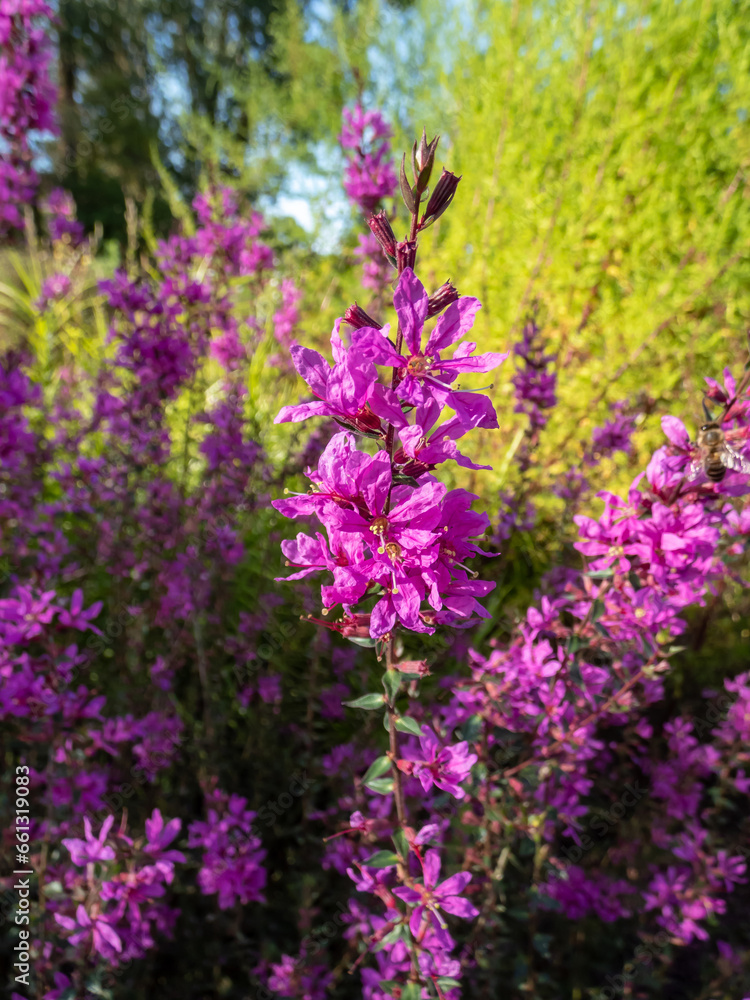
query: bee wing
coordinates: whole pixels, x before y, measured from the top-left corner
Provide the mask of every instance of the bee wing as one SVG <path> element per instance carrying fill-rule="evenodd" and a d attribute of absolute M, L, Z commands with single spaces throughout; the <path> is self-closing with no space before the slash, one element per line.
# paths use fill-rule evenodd
<path fill-rule="evenodd" d="M 725 444 L 722 455 L 724 463 L 729 470 L 750 474 L 750 462 L 747 458 L 730 446 Z"/>
<path fill-rule="evenodd" d="M 704 474 L 704 464 L 702 458 L 698 457 L 698 458 L 693 459 L 688 467 L 686 475 L 688 480 L 691 481 L 697 480 L 700 476 Z"/>

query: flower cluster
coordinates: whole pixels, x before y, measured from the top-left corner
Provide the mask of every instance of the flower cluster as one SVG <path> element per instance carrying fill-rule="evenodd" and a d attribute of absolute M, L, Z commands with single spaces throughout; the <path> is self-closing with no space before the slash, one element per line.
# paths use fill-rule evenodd
<path fill-rule="evenodd" d="M 3 573 L 0 601 L 0 718 L 31 777 L 37 810 L 30 854 L 46 903 L 33 911 L 35 983 L 39 996 L 96 989 L 103 976 L 146 956 L 173 927 L 177 912 L 168 902 L 180 853 L 166 847 L 178 834 L 180 819 L 162 823 L 159 813 L 145 813 L 146 839 L 127 834 L 121 812 L 143 822 L 145 801 L 171 785 L 167 775 L 183 761 L 190 715 L 179 703 L 179 685 L 219 656 L 241 682 L 247 678 L 265 621 L 236 624 L 237 609 L 222 606 L 222 596 L 245 555 L 243 522 L 254 507 L 266 478 L 261 447 L 248 435 L 246 367 L 251 345 L 267 316 L 240 323 L 229 282 L 264 282 L 270 252 L 258 241 L 259 221 L 208 214 L 198 199 L 199 224 L 191 237 L 176 235 L 160 245 L 149 274 L 117 273 L 103 286 L 110 323 L 105 365 L 89 372 L 63 353 L 56 381 L 43 392 L 31 357 L 10 350 L 0 360 L 0 555 Z M 205 858 L 199 885 L 221 898 L 260 900 L 265 876 L 259 839 L 249 832 L 250 814 L 242 807 L 225 824 L 222 843 L 190 829 Z M 45 204 L 60 257 L 84 253 L 71 199 L 58 192 Z M 275 673 L 253 663 L 253 680 L 271 714 L 282 699 Z M 64 275 L 56 275 L 42 289 L 49 305 L 68 294 Z M 223 363 L 210 394 L 204 373 L 218 371 L 212 356 Z M 211 805 L 223 817 L 223 801 Z M 228 204 L 213 194 L 209 204 Z"/>
<path fill-rule="evenodd" d="M 55 90 L 49 75 L 52 47 L 45 25 L 53 16 L 51 7 L 43 0 L 4 0 L 0 12 L 0 156 L 0 234 L 23 226 L 23 206 L 32 202 L 39 181 L 32 165 L 32 149 L 30 143 L 34 133 L 55 130 L 53 113 Z"/>
<path fill-rule="evenodd" d="M 369 763 L 346 830 L 334 839 L 326 864 L 349 873 L 357 889 L 385 905 L 384 916 L 352 903 L 349 937 L 376 954 L 377 968 L 363 972 L 364 995 L 370 1000 L 408 987 L 421 996 L 421 980 L 452 998 L 461 968 L 444 914 L 470 919 L 479 911 L 463 894 L 473 876 L 465 870 L 440 881 L 441 853 L 424 847 L 440 836 L 438 817 L 417 833 L 407 824 L 405 806 L 415 786 L 424 794 L 437 790 L 459 801 L 477 758 L 466 742 L 452 743 L 434 729 L 398 712 L 396 704 L 404 676 L 424 677 L 427 664 L 395 660 L 395 636 L 400 628 L 427 634 L 444 625 L 465 627 L 489 615 L 480 602 L 494 586 L 478 578 L 465 562 L 482 551 L 474 541 L 489 527 L 488 517 L 471 510 L 475 496 L 462 489 L 448 490 L 432 473 L 447 460 L 472 469 L 482 468 L 458 450 L 457 441 L 473 428 L 497 428 L 497 417 L 489 396 L 460 387 L 457 380 L 464 375 L 494 371 L 508 355 L 476 352 L 476 343 L 466 341 L 481 303 L 446 284 L 431 296 L 414 272 L 418 234 L 448 208 L 459 180 L 444 170 L 419 221 L 419 207 L 432 171 L 437 143 L 423 138 L 413 149 L 414 187 L 410 187 L 402 170 L 401 189 L 412 219 L 410 239 L 397 243 L 384 211 L 368 221 L 388 263 L 397 267 L 399 278 L 393 299 L 397 322 L 395 334 L 354 304 L 335 325 L 331 338 L 333 365 L 311 347 L 292 348 L 294 365 L 315 398 L 282 408 L 276 422 L 300 421 L 315 416 L 333 417 L 344 429 L 332 437 L 315 468 L 306 469 L 311 491 L 278 499 L 273 506 L 293 519 L 316 517 L 326 530 L 281 543 L 295 581 L 324 569 L 333 577 L 321 590 L 324 617 L 341 604 L 343 617 L 328 627 L 358 640 L 374 642 L 386 653 L 385 694 L 371 693 L 347 704 L 368 709 L 385 707 L 391 751 Z M 390 834 L 396 850 L 369 853 L 368 845 Z M 352 328 L 349 347 L 339 334 L 342 322 Z M 371 451 L 357 446 L 357 437 L 373 442 Z M 397 730 L 409 735 L 400 752 Z M 395 801 L 397 819 L 390 818 Z"/>
<path fill-rule="evenodd" d="M 148 265 L 117 273 L 102 286 L 109 334 L 98 369 L 68 346 L 82 323 L 69 322 L 92 251 L 68 194 L 56 188 L 42 206 L 57 272 L 46 272 L 33 321 L 56 331 L 54 360 L 13 349 L 0 356 L 0 723 L 34 795 L 25 853 L 41 891 L 29 906 L 34 995 L 53 1000 L 122 992 L 139 996 L 161 962 L 160 939 L 172 936 L 181 902 L 180 945 L 204 934 L 208 909 L 217 979 L 203 990 L 241 989 L 249 967 L 277 995 L 322 1000 L 357 952 L 364 1000 L 458 1000 L 462 980 L 475 995 L 493 994 L 500 969 L 519 968 L 527 992 L 567 993 L 542 978 L 534 957 L 565 948 L 564 923 L 590 918 L 585 932 L 665 942 L 654 978 L 663 983 L 672 950 L 697 941 L 720 976 L 711 995 L 739 996 L 743 959 L 739 912 L 747 879 L 746 816 L 750 785 L 750 676 L 745 671 L 702 697 L 686 718 L 667 714 L 665 676 L 684 645 L 699 648 L 725 593 L 741 608 L 749 534 L 750 374 L 707 380 L 707 395 L 724 441 L 707 476 L 704 452 L 674 416 L 662 419 L 666 441 L 623 498 L 604 491 L 598 518 L 578 512 L 584 476 L 571 469 L 552 485 L 576 530 L 577 568 L 559 565 L 544 575 L 535 603 L 514 619 L 506 605 L 484 654 L 469 647 L 468 625 L 492 629 L 485 600 L 494 586 L 470 568 L 490 522 L 467 489 L 448 489 L 437 474 L 481 470 L 463 441 L 469 431 L 498 427 L 484 384 L 506 355 L 477 353 L 471 337 L 479 305 L 447 282 L 430 294 L 416 275 L 418 238 L 451 204 L 460 179 L 447 171 L 433 178 L 437 141 L 418 140 L 399 184 L 411 223 L 400 241 L 381 205 L 397 187 L 383 117 L 357 109 L 344 115 L 348 194 L 371 216 L 362 246 L 375 303 L 349 307 L 331 335 L 331 359 L 300 343 L 300 290 L 278 274 L 261 218 L 228 189 L 211 189 L 194 200 L 195 226 L 161 241 Z M 19 225 L 22 197 L 33 197 L 26 134 L 50 125 L 45 46 L 35 21 L 49 14 L 36 0 L 0 2 L 0 128 L 15 129 L 0 171 L 0 225 Z M 556 401 L 555 359 L 530 320 L 517 347 L 516 400 L 526 426 L 516 437 L 522 495 L 502 494 L 497 541 L 533 527 L 535 504 L 526 474 Z M 304 446 L 276 475 L 263 454 L 253 353 L 265 331 L 275 336 L 281 369 L 290 358 L 310 393 L 278 415 L 278 423 L 324 418 Z M 635 404 L 616 403 L 584 452 L 582 469 L 619 450 L 632 459 Z M 281 545 L 295 588 L 266 594 L 278 569 L 277 519 L 267 495 L 303 467 L 307 491 L 279 496 L 274 505 L 303 529 Z M 331 890 L 344 893 L 336 931 L 330 931 Z M 310 877 L 308 847 L 318 828 L 323 838 Z M 362 711 L 382 713 L 382 725 L 360 725 Z M 273 827 L 273 851 L 262 847 L 261 824 Z M 515 551 L 486 569 L 502 577 Z M 339 953 L 335 970 L 324 961 L 329 939 Z M 394 317 L 383 289 L 395 273 Z M 375 648 L 377 682 L 361 648 Z M 309 582 L 318 571 L 327 575 L 319 592 Z M 309 620 L 325 626 L 309 640 Z M 463 668 L 446 677 L 449 657 Z"/>
<path fill-rule="evenodd" d="M 343 109 L 343 126 L 339 140 L 347 155 L 348 162 L 344 177 L 344 188 L 349 198 L 366 214 L 374 212 L 383 199 L 393 197 L 396 191 L 398 182 L 391 158 L 390 138 L 392 131 L 380 112 L 376 110 L 365 112 L 358 103 L 353 109 Z"/>
<path fill-rule="evenodd" d="M 246 904 L 251 901 L 264 901 L 263 889 L 266 883 L 266 874 L 262 864 L 266 854 L 251 827 L 257 813 L 246 808 L 248 800 L 236 795 L 228 795 L 217 788 L 207 795 L 208 807 L 207 822 L 197 821 L 190 825 L 188 845 L 203 851 L 201 868 L 197 877 L 203 894 L 217 894 L 219 908 L 226 909 L 238 903 Z"/>
<path fill-rule="evenodd" d="M 282 955 L 280 962 L 271 964 L 269 973 L 266 977 L 269 988 L 280 997 L 299 998 L 306 1000 L 324 1000 L 333 978 L 324 965 L 310 962 L 304 950 L 295 958 L 290 955 Z"/>
<path fill-rule="evenodd" d="M 76 205 L 70 193 L 61 188 L 55 188 L 47 196 L 42 203 L 41 208 L 46 220 L 47 229 L 52 243 L 65 243 L 75 248 L 81 245 L 84 239 L 84 228 L 82 224 L 76 217 Z"/>
<path fill-rule="evenodd" d="M 300 319 L 298 305 L 303 293 L 296 286 L 293 280 L 286 278 L 280 282 L 280 305 L 273 317 L 273 333 L 282 350 L 279 354 L 273 356 L 269 359 L 269 363 L 280 368 L 288 366 L 288 354 L 292 347 L 297 344 L 294 334 Z"/>
<path fill-rule="evenodd" d="M 684 611 L 702 603 L 716 582 L 731 572 L 729 563 L 750 523 L 728 500 L 750 494 L 748 475 L 730 469 L 719 483 L 690 471 L 700 454 L 681 421 L 667 416 L 662 422 L 669 443 L 655 453 L 644 475 L 638 477 L 625 500 L 606 492 L 600 494 L 606 507 L 599 519 L 578 515 L 579 540 L 575 547 L 585 556 L 586 572 L 559 574 L 552 594 L 530 609 L 507 648 L 498 648 L 487 658 L 473 653 L 474 681 L 458 684 L 459 699 L 446 709 L 446 721 L 455 726 L 477 711 L 485 731 L 485 760 L 514 733 L 522 762 L 501 771 L 483 792 L 485 809 L 504 798 L 504 784 L 519 798 L 518 827 L 539 828 L 552 848 L 549 880 L 544 892 L 576 920 L 591 912 L 606 921 L 624 919 L 632 912 L 633 898 L 679 944 L 707 936 L 705 924 L 726 908 L 721 896 L 745 880 L 745 859 L 725 847 L 706 800 L 707 786 L 719 778 L 729 794 L 747 794 L 743 756 L 727 759 L 728 746 L 738 746 L 736 732 L 746 732 L 745 707 L 734 706 L 722 726 L 712 731 L 713 745 L 699 742 L 690 723 L 678 719 L 663 725 L 666 759 L 654 762 L 645 751 L 655 732 L 642 713 L 665 696 L 663 678 L 675 638 L 685 631 Z M 638 885 L 576 864 L 595 842 L 585 829 L 589 794 L 608 769 L 627 766 L 601 737 L 602 728 L 626 727 L 625 752 L 635 786 L 647 776 L 654 815 L 647 823 L 656 860 L 645 882 Z M 747 449 L 747 378 L 741 387 L 725 372 L 725 386 L 713 390 L 724 399 L 726 433 L 739 450 Z M 631 854 L 625 828 L 610 848 L 611 866 L 628 864 Z M 742 699 L 746 689 L 742 676 L 727 686 Z M 541 778 L 531 786 L 520 780 L 536 767 Z M 574 850 L 555 845 L 572 839 Z M 629 806 L 635 807 L 641 796 L 634 794 Z M 574 861 L 569 866 L 555 851 Z"/>
<path fill-rule="evenodd" d="M 61 840 L 75 867 L 85 870 L 74 879 L 85 891 L 85 903 L 79 903 L 72 914 L 65 913 L 53 903 L 54 918 L 60 928 L 69 933 L 68 942 L 82 954 L 94 952 L 113 965 L 141 957 L 154 945 L 153 932 L 171 933 L 179 912 L 160 901 L 174 876 L 174 864 L 187 861 L 182 852 L 168 848 L 180 831 L 181 822 L 178 818 L 165 823 L 159 810 L 155 809 L 145 825 L 145 838 L 134 840 L 126 834 L 123 826 L 113 834 L 114 817 L 110 815 L 103 821 L 99 834 L 95 836 L 88 816 L 84 820 L 84 838 L 69 838 Z"/>
<path fill-rule="evenodd" d="M 464 296 L 451 303 L 426 337 L 424 331 L 430 296 L 409 267 L 403 273 L 393 298 L 403 345 L 397 350 L 388 338 L 388 328 L 362 327 L 353 332 L 351 348 L 344 347 L 337 324 L 332 335 L 333 367 L 316 351 L 299 346 L 291 352 L 296 367 L 317 399 L 283 408 L 276 422 L 303 420 L 311 416 L 332 416 L 351 429 L 335 435 L 321 457 L 317 470 L 308 473 L 315 492 L 275 501 L 273 506 L 292 519 L 315 514 L 326 529 L 328 539 L 301 534 L 283 550 L 297 577 L 321 569 L 330 569 L 335 580 L 323 589 L 324 608 L 342 605 L 346 618 L 378 588 L 379 594 L 369 614 L 370 636 L 383 640 L 398 623 L 413 631 L 432 632 L 436 624 L 468 624 L 475 613 L 486 614 L 477 601 L 492 589 L 463 566 L 464 560 L 481 551 L 471 539 L 485 532 L 489 520 L 470 511 L 474 497 L 462 490 L 447 491 L 430 473 L 449 458 L 476 467 L 459 453 L 454 442 L 472 428 L 498 426 L 490 397 L 454 388 L 459 373 L 488 372 L 500 365 L 506 354 L 475 354 L 475 343 L 460 343 L 450 359 L 443 353 L 469 333 L 480 303 Z M 392 456 L 382 447 L 372 456 L 356 449 L 354 434 L 364 434 L 383 444 L 396 431 L 402 446 Z M 378 380 L 377 366 L 389 367 L 398 372 L 391 388 Z M 438 425 L 444 408 L 453 408 L 455 416 Z"/>
<path fill-rule="evenodd" d="M 356 208 L 366 214 L 374 213 L 381 207 L 383 200 L 395 196 L 398 182 L 390 156 L 390 143 L 391 129 L 379 111 L 364 112 L 358 104 L 353 110 L 343 109 L 343 128 L 339 140 L 345 152 L 348 163 L 344 180 L 344 188 L 349 199 Z M 382 252 L 378 241 L 372 233 L 359 234 L 355 256 L 362 264 L 362 286 L 374 292 L 377 298 L 384 295 L 392 273 L 392 264 Z"/>
<path fill-rule="evenodd" d="M 516 395 L 515 412 L 527 414 L 529 421 L 529 429 L 532 434 L 546 426 L 547 418 L 545 411 L 554 407 L 557 401 L 556 392 L 557 375 L 550 367 L 556 360 L 556 355 L 545 353 L 545 344 L 540 335 L 540 329 L 533 318 L 525 324 L 522 334 L 522 340 L 514 345 L 513 351 L 522 361 L 512 379 Z"/>

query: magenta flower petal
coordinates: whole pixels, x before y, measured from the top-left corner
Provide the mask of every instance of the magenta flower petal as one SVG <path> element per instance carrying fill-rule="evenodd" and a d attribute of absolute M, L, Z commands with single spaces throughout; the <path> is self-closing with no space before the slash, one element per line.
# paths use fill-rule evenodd
<path fill-rule="evenodd" d="M 450 304 L 444 313 L 440 316 L 428 340 L 424 351 L 428 355 L 444 350 L 452 344 L 463 338 L 472 328 L 477 313 L 481 306 L 479 299 L 467 296 L 462 296 L 457 300 Z"/>
<path fill-rule="evenodd" d="M 294 345 L 290 351 L 293 362 L 299 374 L 307 383 L 314 394 L 321 398 L 325 398 L 328 378 L 330 371 L 330 367 L 325 359 L 318 351 L 305 347 Z"/>
<path fill-rule="evenodd" d="M 403 367 L 406 363 L 406 359 L 397 353 L 382 331 L 371 328 L 362 328 L 353 332 L 352 337 L 352 348 L 357 355 L 376 364 L 392 367 Z"/>
<path fill-rule="evenodd" d="M 466 899 L 455 896 L 451 896 L 447 898 L 441 898 L 440 908 L 453 915 L 467 919 L 472 919 L 478 916 L 480 911 Z"/>
<path fill-rule="evenodd" d="M 394 304 L 400 323 L 405 342 L 411 355 L 419 354 L 422 330 L 426 319 L 429 307 L 429 299 L 424 287 L 411 268 L 405 268 L 394 294 Z"/>
<path fill-rule="evenodd" d="M 96 922 L 95 929 L 95 934 L 99 934 L 104 941 L 118 952 L 122 951 L 123 946 L 121 939 L 114 929 L 109 925 L 104 917 L 100 917 Z"/>
<path fill-rule="evenodd" d="M 388 596 L 385 596 L 375 605 L 372 611 L 370 623 L 370 636 L 377 639 L 390 632 L 395 624 L 397 615 L 396 610 Z"/>
<path fill-rule="evenodd" d="M 397 427 L 404 427 L 408 426 L 398 398 L 391 390 L 382 385 L 376 383 L 373 387 L 368 402 L 371 410 L 378 416 Z"/>
<path fill-rule="evenodd" d="M 682 449 L 688 449 L 690 440 L 689 434 L 682 421 L 676 417 L 667 415 L 661 418 L 661 423 L 662 429 L 671 443 Z"/>
<path fill-rule="evenodd" d="M 333 410 L 330 404 L 323 400 L 317 400 L 309 402 L 291 405 L 282 407 L 274 419 L 274 423 L 278 424 L 286 422 L 300 422 L 314 416 L 329 416 L 333 415 Z"/>
<path fill-rule="evenodd" d="M 454 896 L 460 894 L 466 888 L 472 877 L 470 872 L 462 871 L 451 876 L 441 883 L 435 893 L 442 899 L 449 896 Z"/>
<path fill-rule="evenodd" d="M 413 905 L 420 902 L 422 898 L 421 894 L 417 891 L 409 887 L 398 887 L 393 889 L 393 894 L 410 905 Z"/>
<path fill-rule="evenodd" d="M 498 353 L 490 352 L 479 355 L 467 353 L 477 345 L 473 344 L 467 344 L 459 346 L 453 359 L 441 361 L 438 366 L 441 371 L 450 373 L 473 372 L 488 372 L 495 369 L 508 357 L 508 353 Z M 459 354 L 461 347 L 465 347 L 468 352 Z"/>
<path fill-rule="evenodd" d="M 441 866 L 441 859 L 438 851 L 434 849 L 430 849 L 425 853 L 424 868 L 424 873 L 425 885 L 432 888 L 436 885 L 439 878 Z"/>
<path fill-rule="evenodd" d="M 415 938 L 418 936 L 422 923 L 423 916 L 425 911 L 425 907 L 421 905 L 413 909 L 410 919 L 409 926 L 412 934 Z"/>
<path fill-rule="evenodd" d="M 499 426 L 495 409 L 489 397 L 478 393 L 473 393 L 466 391 L 451 391 L 446 400 L 462 421 L 470 428 L 482 428 L 495 429 Z"/>
<path fill-rule="evenodd" d="M 431 772 L 425 768 L 419 769 L 418 777 L 424 791 L 428 793 L 434 784 Z"/>

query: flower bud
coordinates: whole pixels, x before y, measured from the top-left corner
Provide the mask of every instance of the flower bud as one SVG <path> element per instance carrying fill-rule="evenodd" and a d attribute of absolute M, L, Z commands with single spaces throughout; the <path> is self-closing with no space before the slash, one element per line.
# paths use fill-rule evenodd
<path fill-rule="evenodd" d="M 420 677 L 430 676 L 430 671 L 426 660 L 411 660 L 409 661 L 400 661 L 398 665 L 399 672 L 414 675 Z"/>
<path fill-rule="evenodd" d="M 429 297 L 427 318 L 431 318 L 442 312 L 450 304 L 458 299 L 459 295 L 457 290 L 451 281 L 447 281 L 435 292 Z"/>
<path fill-rule="evenodd" d="M 389 221 L 384 211 L 381 211 L 368 220 L 369 227 L 381 246 L 384 252 L 391 262 L 395 264 L 396 250 L 396 238 Z"/>
<path fill-rule="evenodd" d="M 355 329 L 369 328 L 380 329 L 383 325 L 370 316 L 355 301 L 346 311 L 343 318 L 343 322 Z"/>
<path fill-rule="evenodd" d="M 444 169 L 442 174 L 431 194 L 423 217 L 419 225 L 420 230 L 432 225 L 448 208 L 454 196 L 461 177 L 454 174 Z"/>
<path fill-rule="evenodd" d="M 354 422 L 355 429 L 363 433 L 370 434 L 381 434 L 382 428 L 380 418 L 373 413 L 368 404 L 365 404 L 358 414 Z"/>
<path fill-rule="evenodd" d="M 406 267 L 413 268 L 416 260 L 417 245 L 417 241 L 405 240 L 397 243 L 395 247 L 397 264 L 399 272 L 401 274 Z"/>
<path fill-rule="evenodd" d="M 354 613 L 343 618 L 336 622 L 327 622 L 316 618 L 311 615 L 307 615 L 307 620 L 320 625 L 332 631 L 338 632 L 347 638 L 369 638 L 369 634 L 370 614 L 358 614 Z"/>
<path fill-rule="evenodd" d="M 416 190 L 421 195 L 427 188 L 434 163 L 435 156 L 440 136 L 436 136 L 428 144 L 425 128 L 418 146 L 415 141 L 412 152 L 412 161 Z"/>

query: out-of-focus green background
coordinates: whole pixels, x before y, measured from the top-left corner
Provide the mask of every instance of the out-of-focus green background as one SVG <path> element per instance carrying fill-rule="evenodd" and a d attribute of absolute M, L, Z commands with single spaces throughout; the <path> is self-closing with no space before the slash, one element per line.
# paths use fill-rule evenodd
<path fill-rule="evenodd" d="M 340 183 L 342 157 L 336 141 L 343 105 L 358 99 L 388 114 L 396 128 L 395 150 L 407 149 L 421 126 L 444 135 L 439 158 L 464 177 L 452 210 L 422 244 L 423 275 L 454 280 L 463 294 L 477 294 L 485 304 L 475 334 L 483 349 L 508 349 L 532 305 L 558 357 L 560 405 L 541 444 L 542 469 L 553 473 L 576 462 L 586 437 L 614 400 L 643 397 L 634 470 L 643 454 L 660 440 L 658 415 L 666 409 L 694 420 L 700 413 L 703 376 L 744 360 L 748 316 L 750 5 L 742 1 L 666 0 L 611 2 L 376 3 L 254 4 L 225 0 L 214 4 L 60 0 L 58 27 L 61 138 L 44 146 L 40 163 L 74 194 L 84 223 L 104 228 L 97 272 L 110 270 L 127 245 L 126 203 L 140 214 L 139 245 L 185 216 L 192 192 L 211 180 L 237 185 L 274 219 L 277 244 L 304 289 L 305 334 L 323 342 L 335 318 L 355 296 L 366 305 L 351 250 L 363 220 L 352 217 Z M 502 414 L 500 432 L 485 436 L 480 448 L 501 471 L 473 484 L 484 491 L 495 487 L 504 467 L 503 456 L 522 420 L 512 412 L 508 364 L 497 376 L 494 394 Z M 299 389 L 274 379 L 266 396 L 269 413 Z M 629 474 L 603 464 L 621 485 Z M 6 278 L 11 268 L 6 254 L 0 263 Z"/>

